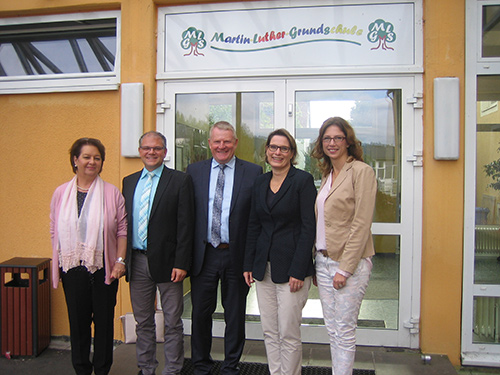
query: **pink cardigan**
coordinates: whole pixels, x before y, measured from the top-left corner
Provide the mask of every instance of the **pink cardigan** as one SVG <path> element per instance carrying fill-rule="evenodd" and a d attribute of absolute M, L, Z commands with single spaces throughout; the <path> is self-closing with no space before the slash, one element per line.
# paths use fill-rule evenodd
<path fill-rule="evenodd" d="M 110 285 L 111 281 L 110 276 L 116 260 L 117 248 L 117 238 L 127 236 L 127 222 L 124 199 L 117 187 L 104 181 L 104 246 L 105 268 L 105 283 Z M 58 230 L 57 226 L 62 198 L 64 192 L 69 182 L 57 187 L 53 195 L 50 208 L 50 231 L 53 249 L 52 264 L 52 279 L 53 287 L 57 288 L 60 279 L 59 260 L 59 255 L 57 247 Z"/>

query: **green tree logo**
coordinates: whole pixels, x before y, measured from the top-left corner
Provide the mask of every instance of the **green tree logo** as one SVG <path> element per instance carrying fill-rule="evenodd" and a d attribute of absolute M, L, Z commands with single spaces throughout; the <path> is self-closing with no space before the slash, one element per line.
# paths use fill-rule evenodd
<path fill-rule="evenodd" d="M 370 49 L 375 50 L 380 48 L 381 46 L 383 50 L 394 50 L 394 48 L 388 46 L 387 43 L 393 43 L 396 39 L 396 35 L 393 24 L 385 21 L 381 19 L 378 19 L 369 25 L 367 37 L 368 41 L 372 43 L 379 43 L 376 47 Z"/>
<path fill-rule="evenodd" d="M 190 27 L 182 33 L 181 47 L 186 50 L 190 49 L 189 53 L 188 53 L 183 56 L 188 56 L 192 54 L 195 56 L 205 56 L 197 50 L 205 48 L 207 43 L 204 37 L 204 32 L 193 27 Z"/>

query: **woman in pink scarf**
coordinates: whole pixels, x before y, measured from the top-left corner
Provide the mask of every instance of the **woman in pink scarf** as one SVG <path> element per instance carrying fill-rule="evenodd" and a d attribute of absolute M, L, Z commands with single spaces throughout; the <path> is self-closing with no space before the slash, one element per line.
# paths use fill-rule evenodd
<path fill-rule="evenodd" d="M 125 274 L 125 267 L 127 223 L 123 196 L 116 187 L 103 181 L 99 176 L 105 159 L 105 148 L 99 140 L 91 138 L 82 138 L 75 141 L 70 150 L 70 161 L 75 177 L 55 190 L 51 201 L 50 228 L 53 251 L 52 274 L 53 287 L 57 288 L 60 279 L 62 280 L 68 311 L 70 327 L 70 336 L 73 366 L 77 375 L 90 375 L 93 371 L 97 375 L 108 374 L 112 364 L 114 313 L 119 278 Z M 91 323 L 94 322 L 94 353 L 90 361 L 91 331 Z"/>

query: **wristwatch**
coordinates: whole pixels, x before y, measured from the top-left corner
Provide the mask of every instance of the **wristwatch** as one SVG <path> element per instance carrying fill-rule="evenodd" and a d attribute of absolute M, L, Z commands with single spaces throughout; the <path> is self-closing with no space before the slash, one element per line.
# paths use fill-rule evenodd
<path fill-rule="evenodd" d="M 123 265 L 127 265 L 126 264 L 123 257 L 118 257 L 116 261 L 115 262 L 115 263 L 119 263 Z"/>

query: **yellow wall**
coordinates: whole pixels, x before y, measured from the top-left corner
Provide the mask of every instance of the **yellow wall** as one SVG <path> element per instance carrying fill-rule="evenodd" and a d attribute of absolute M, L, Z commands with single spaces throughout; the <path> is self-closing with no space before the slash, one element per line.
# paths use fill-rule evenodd
<path fill-rule="evenodd" d="M 424 151 L 423 230 L 421 307 L 421 348 L 423 352 L 447 354 L 454 365 L 460 364 L 463 239 L 464 161 L 463 132 L 464 84 L 465 70 L 464 66 L 465 44 L 465 0 L 424 0 Z M 441 76 L 454 76 L 460 79 L 461 134 L 460 157 L 459 161 L 434 161 L 433 156 L 434 147 L 433 118 L 433 79 Z"/>
<path fill-rule="evenodd" d="M 2 243 L 0 250 L 0 260 L 4 261 L 16 256 L 29 257 L 51 257 L 51 247 L 49 235 L 49 207 L 52 194 L 56 187 L 73 177 L 68 152 L 71 145 L 77 138 L 86 136 L 100 138 L 106 147 L 107 151 L 102 177 L 119 187 L 120 181 L 119 167 L 120 163 L 119 148 L 119 97 L 117 92 L 99 92 L 90 94 L 86 93 L 64 93 L 29 95 L 0 95 L 0 147 L 2 154 L 0 161 L 0 212 L 0 236 Z M 52 335 L 69 334 L 62 286 L 52 293 Z"/>
<path fill-rule="evenodd" d="M 0 209 L 3 214 L 0 219 L 0 236 L 3 244 L 0 248 L 0 262 L 15 256 L 30 257 L 51 257 L 51 247 L 49 233 L 49 206 L 54 188 L 73 177 L 68 151 L 75 139 L 86 136 L 98 138 L 104 143 L 107 152 L 102 175 L 103 179 L 121 188 L 121 178 L 130 171 L 140 168 L 140 162 L 126 160 L 120 156 L 120 91 L 103 91 L 94 92 L 12 95 L 0 95 L 0 147 L 2 154 L 0 161 Z M 134 27 L 138 32 L 131 33 L 124 30 L 122 35 L 131 39 L 129 43 L 123 43 L 122 50 L 122 82 L 144 82 L 150 91 L 145 101 L 151 108 L 151 83 L 154 79 L 154 47 L 147 55 L 143 51 L 134 58 L 135 52 L 148 45 L 154 45 L 154 32 L 150 32 L 155 26 L 155 9 L 144 5 L 141 21 L 147 19 L 143 13 L 151 12 L 149 26 Z M 50 1 L 26 1 L 20 2 L 1 2 L 0 7 L 0 17 L 11 16 L 22 16 L 45 13 L 74 12 L 78 10 L 100 10 L 119 9 L 118 3 L 100 2 L 103 6 L 97 6 L 95 2 L 58 0 Z M 52 335 L 69 335 L 69 328 L 62 286 L 52 292 L 51 308 L 52 312 Z M 131 310 L 128 294 L 128 285 L 122 280 L 119 290 L 116 317 Z M 121 326 L 117 318 L 115 326 L 116 338 L 122 339 Z M 145 126 L 152 129 L 154 115 L 145 116 Z M 141 41 L 148 32 L 147 43 Z M 136 69 L 142 74 L 129 74 Z M 130 22 L 124 13 L 124 23 Z M 135 0 L 130 4 L 140 3 Z M 148 82 L 144 77 L 150 77 Z"/>
<path fill-rule="evenodd" d="M 0 95 L 0 146 L 3 154 L 0 160 L 0 236 L 2 243 L 0 250 L 0 262 L 15 256 L 50 257 L 49 223 L 48 218 L 50 198 L 55 187 L 72 177 L 67 152 L 72 142 L 78 137 L 89 136 L 100 138 L 107 148 L 108 155 L 102 176 L 106 180 L 120 187 L 122 177 L 142 167 L 140 160 L 120 158 L 120 91 L 14 95 Z M 424 191 L 421 320 L 421 347 L 424 352 L 448 354 L 454 364 L 459 364 L 462 285 L 463 171 L 463 144 L 460 161 L 433 161 L 433 78 L 441 76 L 456 76 L 460 78 L 463 104 L 464 70 L 465 0 L 424 0 L 424 60 L 425 64 L 424 87 Z M 26 0 L 0 2 L 0 17 L 94 10 L 122 9 L 121 83 L 143 82 L 145 91 L 145 104 L 144 127 L 146 131 L 156 128 L 155 97 L 157 6 L 188 4 L 213 1 L 124 0 L 120 1 L 80 0 Z M 63 293 L 61 286 L 52 295 L 52 335 L 65 335 L 69 333 Z M 121 282 L 116 317 L 131 311 L 127 284 Z M 117 321 L 115 337 L 122 340 L 121 327 Z"/>
<path fill-rule="evenodd" d="M 0 262 L 16 257 L 51 257 L 51 247 L 49 233 L 49 207 L 52 194 L 57 186 L 72 178 L 68 151 L 72 143 L 79 137 L 97 137 L 104 143 L 107 153 L 102 176 L 107 181 L 121 188 L 121 180 L 125 176 L 143 167 L 140 160 L 120 157 L 120 90 L 115 91 L 42 94 L 0 95 L 0 149 L 2 153 L 0 165 L 0 232 L 2 243 L 0 250 Z M 144 131 L 156 129 L 156 49 L 157 5 L 188 4 L 194 1 L 172 1 L 132 0 L 113 1 L 91 0 L 23 0 L 23 1 L 0 1 L 0 17 L 17 17 L 50 14 L 121 9 L 122 23 L 121 68 L 121 83 L 140 82 L 144 84 Z M 52 292 L 52 335 L 69 335 L 69 328 L 62 286 Z M 116 312 L 115 337 L 122 340 L 123 336 L 119 316 L 131 311 L 128 284 L 122 279 L 119 290 Z"/>

